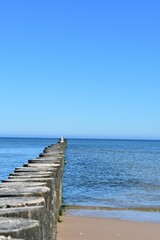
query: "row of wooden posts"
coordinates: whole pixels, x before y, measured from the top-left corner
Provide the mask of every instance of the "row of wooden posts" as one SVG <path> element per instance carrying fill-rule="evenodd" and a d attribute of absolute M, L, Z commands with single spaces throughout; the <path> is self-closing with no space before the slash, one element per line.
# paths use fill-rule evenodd
<path fill-rule="evenodd" d="M 57 223 L 59 216 L 59 211 L 61 207 L 62 197 L 62 182 L 64 163 L 64 158 L 66 146 L 66 141 L 63 139 L 56 144 L 53 144 L 45 148 L 42 153 L 40 153 L 38 157 L 30 160 L 22 167 L 17 167 L 14 172 L 9 175 L 8 179 L 2 181 L 0 185 L 0 240 L 50 240 L 56 240 L 57 232 Z"/>

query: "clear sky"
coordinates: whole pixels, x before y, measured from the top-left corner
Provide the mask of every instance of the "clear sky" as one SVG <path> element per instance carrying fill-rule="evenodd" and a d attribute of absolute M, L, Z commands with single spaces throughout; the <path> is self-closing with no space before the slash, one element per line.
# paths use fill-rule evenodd
<path fill-rule="evenodd" d="M 66 0 L 6 0 L 0 2 L 0 136 L 58 137 L 63 134 L 65 137 L 118 138 L 160 139 L 160 0 L 154 0 Z"/>

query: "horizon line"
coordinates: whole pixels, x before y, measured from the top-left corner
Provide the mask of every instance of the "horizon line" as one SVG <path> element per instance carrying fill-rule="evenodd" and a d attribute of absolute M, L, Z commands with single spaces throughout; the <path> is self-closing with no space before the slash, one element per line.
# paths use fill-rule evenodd
<path fill-rule="evenodd" d="M 130 141 L 128 140 L 143 141 L 160 141 L 160 138 L 140 138 L 126 137 L 120 138 L 116 137 L 118 138 L 97 137 L 74 137 L 70 136 L 72 137 L 64 137 L 67 139 L 71 139 L 84 140 L 82 139 L 87 140 L 125 140 L 123 141 L 127 140 Z M 62 136 L 57 137 L 57 136 L 50 137 L 52 136 L 0 136 L 0 138 L 16 138 L 23 139 L 21 138 L 32 139 L 30 138 L 35 139 L 58 139 Z"/>

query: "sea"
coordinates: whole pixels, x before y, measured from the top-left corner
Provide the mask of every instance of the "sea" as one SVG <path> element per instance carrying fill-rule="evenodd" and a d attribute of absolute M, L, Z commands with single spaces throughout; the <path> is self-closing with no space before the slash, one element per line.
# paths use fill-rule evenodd
<path fill-rule="evenodd" d="M 68 210 L 70 214 L 75 215 L 118 218 L 141 221 L 145 221 L 160 222 L 160 140 L 133 140 L 77 139 L 68 139 L 65 159 L 65 163 L 63 182 L 63 206 Z M 0 180 L 7 178 L 10 173 L 14 171 L 15 167 L 20 167 L 30 159 L 37 157 L 43 150 L 47 146 L 53 143 L 57 143 L 58 139 L 54 138 L 0 138 Z"/>

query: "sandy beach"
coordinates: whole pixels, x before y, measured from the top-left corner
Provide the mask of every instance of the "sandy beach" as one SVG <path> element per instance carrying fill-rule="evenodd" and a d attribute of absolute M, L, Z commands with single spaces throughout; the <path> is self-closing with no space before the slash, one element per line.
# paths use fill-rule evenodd
<path fill-rule="evenodd" d="M 57 240 L 160 240 L 160 223 L 141 222 L 137 222 L 115 219 L 96 218 L 92 217 L 70 216 L 62 216 L 62 222 L 58 224 L 58 233 Z"/>

